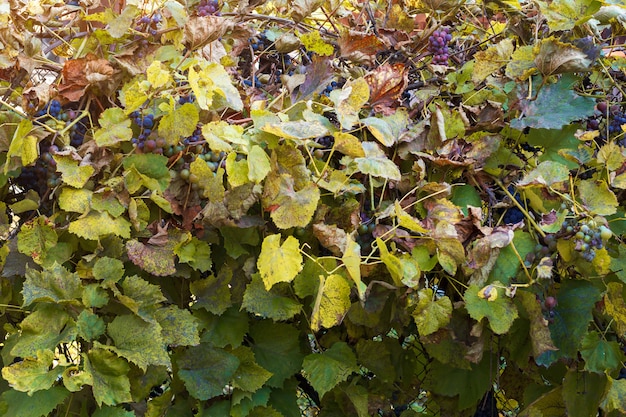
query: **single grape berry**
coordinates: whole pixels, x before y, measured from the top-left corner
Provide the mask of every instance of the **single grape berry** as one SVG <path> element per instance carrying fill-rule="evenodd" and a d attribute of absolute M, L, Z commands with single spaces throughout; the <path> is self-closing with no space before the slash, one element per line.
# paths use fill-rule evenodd
<path fill-rule="evenodd" d="M 557 303 L 556 299 L 552 296 L 547 296 L 545 299 L 544 304 L 546 308 L 546 309 L 551 310 L 556 307 Z"/>

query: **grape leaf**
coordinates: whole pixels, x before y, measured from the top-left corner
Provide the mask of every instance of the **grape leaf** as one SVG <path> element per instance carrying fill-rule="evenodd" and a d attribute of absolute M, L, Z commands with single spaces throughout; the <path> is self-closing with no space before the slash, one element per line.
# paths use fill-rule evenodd
<path fill-rule="evenodd" d="M 185 385 L 189 393 L 194 397 L 202 401 L 205 401 L 222 394 L 223 389 L 231 380 L 239 366 L 240 362 L 236 356 L 221 349 L 216 349 L 204 344 L 191 347 L 180 356 L 177 361 L 178 375 Z"/>
<path fill-rule="evenodd" d="M 598 373 L 609 373 L 620 368 L 624 357 L 618 342 L 602 340 L 597 332 L 591 331 L 585 335 L 582 341 L 580 352 L 582 357 L 585 361 L 585 370 Z"/>
<path fill-rule="evenodd" d="M 233 347 L 237 347 L 243 342 L 244 336 L 248 333 L 249 325 L 247 312 L 239 310 L 239 307 L 231 307 L 219 316 L 210 314 L 201 321 L 205 329 L 202 335 L 201 341 L 209 344 L 215 347 L 225 347 L 229 345 Z"/>
<path fill-rule="evenodd" d="M 136 416 L 133 411 L 128 411 L 124 409 L 119 407 L 103 406 L 95 411 L 91 417 L 134 417 Z"/>
<path fill-rule="evenodd" d="M 175 306 L 168 306 L 157 310 L 154 315 L 156 320 L 161 327 L 161 335 L 165 344 L 175 346 L 184 346 L 197 345 L 200 343 L 199 334 L 199 321 L 187 310 L 181 309 Z"/>
<path fill-rule="evenodd" d="M 426 336 L 435 332 L 449 324 L 452 313 L 452 304 L 450 299 L 446 296 L 436 299 L 434 295 L 433 290 L 428 287 L 419 291 L 418 296 L 418 303 L 412 314 L 416 324 L 420 336 Z"/>
<path fill-rule="evenodd" d="M 606 182 L 602 181 L 587 180 L 583 180 L 578 184 L 578 188 L 580 197 L 583 202 L 591 212 L 600 215 L 611 215 L 616 213 L 619 204 L 615 195 Z"/>
<path fill-rule="evenodd" d="M 0 410 L 4 411 L 2 415 L 8 417 L 44 417 L 49 415 L 60 404 L 66 400 L 70 393 L 62 387 L 56 386 L 44 391 L 39 391 L 32 394 L 32 395 L 14 390 L 7 390 L 3 392 L 0 398 L 0 403 L 6 407 L 0 407 Z"/>
<path fill-rule="evenodd" d="M 170 181 L 170 177 L 169 170 L 167 166 L 167 158 L 161 155 L 153 154 L 135 154 L 123 158 L 123 165 L 126 170 L 125 175 L 125 182 L 129 192 L 133 194 L 139 190 L 143 186 L 151 190 L 165 191 Z"/>
<path fill-rule="evenodd" d="M 59 264 L 55 262 L 52 267 L 43 269 L 43 271 L 38 271 L 27 266 L 22 292 L 23 300 L 23 306 L 29 306 L 36 302 L 70 303 L 74 302 L 82 297 L 82 285 L 81 280 L 77 273 L 72 273 Z"/>
<path fill-rule="evenodd" d="M 202 133 L 212 151 L 215 152 L 229 152 L 239 147 L 246 148 L 249 144 L 248 140 L 243 135 L 244 131 L 242 127 L 238 125 L 231 125 L 224 121 L 213 121 L 202 126 Z"/>
<path fill-rule="evenodd" d="M 92 380 L 93 394 L 98 405 L 106 404 L 111 405 L 133 401 L 130 392 L 130 383 L 127 375 L 130 369 L 130 367 L 124 359 L 117 357 L 114 353 L 96 347 L 83 354 L 84 364 L 85 370 L 91 374 Z"/>
<path fill-rule="evenodd" d="M 488 298 L 479 297 L 480 290 L 482 289 L 475 285 L 470 285 L 464 295 L 466 308 L 470 316 L 474 319 L 479 321 L 485 317 L 488 319 L 490 328 L 497 334 L 502 334 L 507 332 L 518 315 L 517 309 L 509 297 L 505 297 L 503 289 L 499 288 L 502 284 L 497 281 L 494 281 L 492 291 L 496 291 L 499 296 L 492 301 Z"/>
<path fill-rule="evenodd" d="M 303 45 L 308 51 L 313 52 L 319 55 L 324 56 L 329 56 L 334 53 L 334 49 L 332 45 L 325 42 L 321 37 L 320 33 L 316 29 L 302 34 L 298 36 Z"/>
<path fill-rule="evenodd" d="M 507 64 L 514 50 L 513 39 L 507 38 L 501 41 L 497 44 L 484 51 L 479 51 L 474 55 L 475 61 L 474 69 L 472 73 L 472 81 L 477 84 L 485 80 L 487 77 Z"/>
<path fill-rule="evenodd" d="M 346 240 L 346 246 L 342 257 L 342 261 L 348 273 L 354 282 L 359 296 L 359 300 L 365 301 L 365 293 L 367 288 L 366 284 L 362 281 L 361 276 L 360 264 L 361 264 L 361 246 L 356 242 L 352 236 L 348 236 Z"/>
<path fill-rule="evenodd" d="M 103 280 L 107 285 L 113 284 L 117 282 L 123 277 L 124 273 L 124 266 L 123 262 L 118 259 L 111 258 L 107 257 L 103 257 L 96 260 L 92 271 L 94 278 L 98 280 Z"/>
<path fill-rule="evenodd" d="M 208 110 L 212 108 L 216 109 L 220 106 L 214 106 L 214 100 L 218 102 L 218 97 L 222 97 L 225 104 L 234 110 L 239 111 L 243 109 L 243 103 L 239 94 L 238 90 L 234 87 L 228 74 L 222 65 L 214 63 L 201 62 L 199 72 L 197 72 L 193 66 L 189 68 L 188 80 L 195 96 L 197 102 L 201 109 Z"/>
<path fill-rule="evenodd" d="M 317 121 L 308 121 L 300 120 L 298 121 L 288 121 L 275 124 L 266 124 L 260 129 L 263 131 L 284 138 L 294 140 L 301 140 L 324 136 L 328 134 L 328 130 L 324 125 Z"/>
<path fill-rule="evenodd" d="M 571 29 L 589 19 L 594 13 L 598 11 L 602 3 L 596 0 L 557 0 L 549 2 L 538 0 L 537 4 L 539 5 L 541 13 L 547 20 L 548 26 L 551 32 L 560 31 L 566 31 Z"/>
<path fill-rule="evenodd" d="M 159 122 L 158 129 L 159 134 L 165 139 L 169 145 L 177 145 L 181 139 L 191 136 L 196 128 L 199 120 L 199 112 L 196 106 L 191 103 L 186 103 L 179 107 L 175 107 L 173 102 L 167 106 L 163 106 L 165 113 Z"/>
<path fill-rule="evenodd" d="M 61 173 L 63 182 L 75 188 L 82 188 L 93 174 L 95 171 L 94 167 L 90 165 L 79 165 L 79 161 L 75 160 L 71 155 L 66 155 L 68 156 L 56 154 L 52 156 L 56 162 L 56 170 Z"/>
<path fill-rule="evenodd" d="M 272 207 L 270 215 L 276 226 L 282 229 L 288 229 L 294 227 L 306 227 L 311 220 L 316 209 L 320 196 L 319 188 L 312 182 L 300 189 L 296 191 L 293 177 L 284 174 L 279 177 L 271 176 L 270 178 L 275 182 L 272 184 L 266 184 L 266 190 L 277 184 L 278 188 L 278 193 L 273 200 L 266 201 L 268 207 Z"/>
<path fill-rule="evenodd" d="M 289 324 L 281 323 L 274 323 L 269 320 L 264 320 L 259 322 L 255 322 L 250 329 L 250 334 L 253 340 L 252 348 L 255 354 L 255 357 L 258 364 L 273 374 L 266 384 L 272 387 L 282 387 L 285 380 L 289 378 L 300 371 L 304 355 L 301 353 L 298 337 L 299 332 L 296 328 Z"/>
<path fill-rule="evenodd" d="M 270 162 L 269 158 L 266 153 L 261 147 L 257 145 L 253 145 L 250 150 L 248 154 L 247 160 L 248 168 L 248 179 L 253 182 L 260 183 L 267 176 L 271 169 Z"/>
<path fill-rule="evenodd" d="M 601 299 L 601 292 L 592 282 L 580 280 L 567 280 L 562 282 L 558 295 L 558 303 L 554 310 L 553 322 L 549 326 L 553 342 L 559 350 L 546 352 L 536 359 L 537 363 L 547 366 L 560 358 L 577 358 L 579 345 L 587 332 L 588 325 L 592 318 L 592 310 L 596 302 Z"/>
<path fill-rule="evenodd" d="M 6 158 L 8 162 L 14 157 L 19 157 L 23 166 L 29 165 L 35 161 L 39 155 L 38 148 L 38 141 L 36 136 L 29 134 L 33 129 L 33 122 L 23 117 L 14 133 L 9 146 Z M 6 175 L 9 171 L 11 167 L 11 163 L 5 163 L 3 172 Z"/>
<path fill-rule="evenodd" d="M 105 324 L 102 318 L 88 310 L 83 310 L 79 315 L 76 322 L 77 328 L 78 336 L 89 342 L 96 339 L 100 336 L 104 334 L 105 330 Z"/>
<path fill-rule="evenodd" d="M 581 374 L 580 372 L 571 369 L 565 376 L 563 383 L 563 398 L 566 410 L 567 417 L 586 417 L 596 414 L 605 393 L 605 388 L 607 380 L 605 374 L 590 373 L 586 372 Z M 582 378 L 585 382 L 584 391 L 581 392 L 580 382 Z M 580 394 L 584 392 L 584 396 Z"/>
<path fill-rule="evenodd" d="M 146 322 L 154 322 L 154 314 L 160 306 L 160 303 L 167 300 L 162 293 L 160 287 L 149 282 L 135 275 L 124 278 L 121 285 L 122 289 L 122 293 L 117 295 L 118 300 L 131 311 Z"/>
<path fill-rule="evenodd" d="M 510 124 L 514 129 L 522 130 L 527 127 L 536 128 L 559 129 L 575 120 L 579 120 L 593 114 L 595 105 L 595 100 L 590 97 L 585 97 L 577 95 L 572 89 L 573 84 L 577 81 L 574 76 L 564 75 L 554 84 L 544 86 L 538 93 L 536 98 L 531 100 L 524 98 L 520 101 L 520 107 L 523 113 L 522 118 L 512 120 Z"/>
<path fill-rule="evenodd" d="M 363 142 L 362 146 L 365 153 L 365 157 L 353 159 L 357 168 L 361 173 L 392 180 L 400 180 L 401 175 L 399 170 L 395 163 L 388 159 L 375 142 Z"/>
<path fill-rule="evenodd" d="M 311 319 L 311 328 L 315 331 L 319 331 L 320 327 L 330 328 L 341 323 L 351 305 L 350 296 L 350 286 L 343 276 L 336 274 L 332 274 L 321 280 Z"/>
<path fill-rule="evenodd" d="M 318 393 L 321 398 L 328 392 L 341 382 L 346 380 L 353 372 L 358 372 L 358 368 L 355 355 L 351 348 L 344 342 L 335 342 L 331 347 L 323 352 L 310 354 L 304 358 L 302 368 L 305 373 L 307 379 Z"/>
<path fill-rule="evenodd" d="M 146 70 L 147 81 L 151 84 L 152 88 L 157 89 L 172 83 L 173 79 L 171 73 L 167 70 L 166 70 L 161 62 L 156 60 L 150 64 Z"/>
<path fill-rule="evenodd" d="M 248 346 L 240 346 L 232 351 L 232 354 L 236 356 L 240 362 L 240 366 L 239 367 L 233 376 L 233 385 L 235 388 L 250 392 L 254 392 L 261 388 L 271 377 L 272 373 L 260 366 L 256 361 L 253 351 Z"/>
<path fill-rule="evenodd" d="M 620 283 L 614 282 L 607 283 L 607 289 L 604 298 L 606 313 L 612 317 L 618 330 L 619 334 L 626 334 L 626 304 L 623 293 L 624 286 Z"/>
<path fill-rule="evenodd" d="M 104 237 L 112 234 L 124 238 L 129 238 L 131 223 L 123 217 L 114 218 L 107 213 L 91 211 L 85 216 L 79 218 L 71 222 L 69 226 L 69 232 L 79 237 L 89 240 L 98 240 Z"/>
<path fill-rule="evenodd" d="M 257 261 L 257 266 L 266 289 L 270 289 L 275 284 L 279 282 L 291 282 L 302 269 L 303 260 L 299 248 L 299 241 L 290 235 L 281 246 L 281 234 L 270 235 L 265 237 L 262 244 L 261 252 Z"/>
<path fill-rule="evenodd" d="M 550 187 L 569 180 L 569 168 L 566 166 L 557 162 L 549 161 L 545 161 L 540 163 L 537 167 L 528 172 L 521 181 L 519 181 L 517 187 L 534 186 L 543 186 Z"/>
<path fill-rule="evenodd" d="M 174 243 L 170 242 L 165 246 L 157 246 L 143 243 L 136 240 L 130 240 L 126 242 L 126 247 L 129 258 L 133 263 L 147 272 L 157 276 L 163 276 L 172 275 L 176 272 L 175 261 L 175 256 L 173 252 Z"/>
<path fill-rule="evenodd" d="M 41 350 L 37 352 L 37 356 L 32 358 L 25 358 L 24 360 L 2 368 L 2 377 L 9 382 L 10 386 L 15 390 L 28 393 L 30 395 L 38 391 L 50 389 L 57 379 L 63 372 L 63 367 L 59 366 L 51 370 L 52 363 L 54 358 L 53 352 L 49 350 Z"/>
<path fill-rule="evenodd" d="M 366 80 L 362 77 L 351 81 L 346 82 L 341 89 L 336 89 L 330 92 L 329 97 L 334 104 L 336 111 L 337 117 L 342 127 L 347 130 L 352 129 L 359 121 L 359 113 L 368 100 L 370 95 L 370 90 Z M 344 135 L 352 136 L 346 133 Z"/>
<path fill-rule="evenodd" d="M 226 311 L 232 305 L 230 288 L 230 284 L 232 277 L 232 272 L 227 268 L 222 268 L 217 276 L 211 275 L 204 279 L 191 282 L 189 288 L 191 292 L 195 297 L 195 301 L 192 308 L 203 308 L 214 314 L 219 315 Z"/>
<path fill-rule="evenodd" d="M 601 408 L 607 413 L 617 410 L 621 414 L 626 413 L 626 379 L 615 380 L 607 375 L 607 391 L 601 403 Z"/>
<path fill-rule="evenodd" d="M 37 263 L 41 265 L 45 260 L 46 254 L 58 244 L 58 237 L 53 227 L 53 223 L 49 221 L 43 216 L 39 216 L 31 221 L 25 223 L 21 228 L 18 234 L 17 249 L 22 253 L 30 257 Z"/>
<path fill-rule="evenodd" d="M 97 145 L 102 147 L 107 146 L 114 146 L 121 142 L 125 142 L 130 141 L 133 135 L 132 129 L 130 128 L 131 122 L 122 109 L 115 107 L 106 109 L 100 116 L 99 119 L 100 128 L 94 131 L 94 138 Z"/>
<path fill-rule="evenodd" d="M 195 237 L 186 240 L 174 247 L 174 252 L 178 257 L 179 262 L 186 263 L 196 270 L 203 272 L 207 271 L 212 267 L 211 250 L 209 245 L 206 241 L 202 241 Z"/>
<path fill-rule="evenodd" d="M 114 318 L 107 328 L 107 332 L 116 344 L 113 346 L 107 346 L 96 343 L 99 347 L 108 349 L 136 364 L 140 368 L 145 371 L 149 365 L 156 365 L 171 366 L 170 358 L 166 350 L 161 334 L 161 327 L 155 322 L 148 323 L 136 316 L 132 315 L 119 315 Z"/>
<path fill-rule="evenodd" d="M 64 311 L 62 306 L 50 303 L 38 304 L 36 310 L 27 316 L 20 324 L 21 334 L 10 351 L 11 356 L 31 357 L 35 357 L 38 350 L 49 350 L 54 351 L 58 344 L 71 342 L 75 340 L 77 332 L 75 323 L 66 311 Z"/>
<path fill-rule="evenodd" d="M 302 307 L 300 303 L 293 299 L 283 295 L 272 289 L 268 291 L 263 281 L 258 274 L 254 274 L 252 280 L 247 286 L 243 298 L 242 307 L 251 313 L 261 315 L 259 316 L 270 318 L 276 321 L 287 320 L 300 313 Z"/>

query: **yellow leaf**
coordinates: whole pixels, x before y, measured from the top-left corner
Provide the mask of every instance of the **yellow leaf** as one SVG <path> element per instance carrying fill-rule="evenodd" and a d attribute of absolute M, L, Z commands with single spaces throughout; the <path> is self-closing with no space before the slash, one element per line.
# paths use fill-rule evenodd
<path fill-rule="evenodd" d="M 153 61 L 151 65 L 146 70 L 148 82 L 150 82 L 153 88 L 157 89 L 161 87 L 165 86 L 169 84 L 173 81 L 172 77 L 169 71 L 168 71 L 163 68 L 163 64 L 159 61 Z"/>
<path fill-rule="evenodd" d="M 322 56 L 328 56 L 332 55 L 334 51 L 334 47 L 330 44 L 326 43 L 321 37 L 320 33 L 316 30 L 300 35 L 299 37 L 301 41 L 307 50 L 318 54 Z"/>

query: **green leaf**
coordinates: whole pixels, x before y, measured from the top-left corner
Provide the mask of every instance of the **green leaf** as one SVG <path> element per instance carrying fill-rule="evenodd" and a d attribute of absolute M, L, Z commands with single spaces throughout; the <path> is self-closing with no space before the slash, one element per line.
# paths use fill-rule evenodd
<path fill-rule="evenodd" d="M 300 371 L 304 355 L 301 353 L 299 338 L 299 332 L 296 328 L 289 324 L 281 323 L 274 323 L 269 320 L 265 320 L 255 323 L 250 329 L 250 335 L 253 341 L 252 348 L 254 352 L 257 363 L 273 375 L 266 384 L 271 387 L 282 387 L 285 380 L 291 377 L 295 374 Z"/>
<path fill-rule="evenodd" d="M 83 287 L 83 292 L 82 301 L 85 307 L 90 308 L 100 308 L 107 304 L 109 300 L 109 295 L 103 287 L 98 284 L 88 284 Z"/>
<path fill-rule="evenodd" d="M 429 388 L 435 393 L 447 396 L 459 396 L 458 409 L 461 410 L 469 407 L 475 405 L 490 387 L 492 382 L 492 371 L 493 361 L 497 361 L 492 355 L 485 354 L 481 362 L 477 364 L 472 364 L 470 369 L 460 369 L 443 364 L 438 361 L 433 361 L 428 369 L 429 381 Z"/>
<path fill-rule="evenodd" d="M 233 347 L 240 346 L 244 339 L 244 336 L 248 333 L 249 325 L 247 312 L 239 310 L 238 306 L 233 306 L 220 315 L 216 315 L 210 314 L 202 320 L 203 326 L 205 329 L 202 335 L 201 341 L 209 344 L 215 347 L 225 347 L 229 345 Z"/>
<path fill-rule="evenodd" d="M 171 362 L 161 335 L 161 327 L 156 323 L 148 323 L 133 315 L 119 315 L 114 318 L 107 328 L 107 332 L 114 342 L 115 346 L 99 346 L 110 350 L 134 363 L 140 368 L 145 371 L 148 365 L 158 365 L 171 366 Z"/>
<path fill-rule="evenodd" d="M 135 154 L 123 158 L 123 165 L 125 169 L 125 179 L 126 185 L 130 193 L 133 194 L 143 186 L 151 190 L 165 191 L 170 181 L 170 176 L 167 164 L 168 159 L 162 155 L 152 154 Z"/>
<path fill-rule="evenodd" d="M 584 336 L 580 350 L 581 355 L 585 362 L 585 370 L 598 373 L 609 373 L 620 368 L 624 357 L 619 344 L 614 341 L 610 341 L 602 340 L 597 332 L 591 331 Z"/>
<path fill-rule="evenodd" d="M 571 169 L 577 169 L 579 165 L 578 163 L 568 159 L 563 156 L 563 152 L 568 151 L 576 151 L 580 145 L 580 141 L 576 138 L 576 133 L 580 125 L 572 124 L 559 129 L 531 129 L 527 136 L 523 137 L 530 145 L 543 148 L 543 152 L 538 159 L 540 162 L 549 161 L 558 162 L 566 166 Z"/>
<path fill-rule="evenodd" d="M 341 323 L 351 306 L 350 295 L 351 290 L 350 286 L 344 277 L 338 274 L 332 274 L 321 280 L 311 319 L 311 328 L 315 331 L 319 331 L 320 327 L 330 328 Z"/>
<path fill-rule="evenodd" d="M 146 322 L 154 322 L 153 315 L 160 306 L 160 303 L 167 300 L 162 293 L 160 287 L 149 282 L 135 275 L 125 278 L 121 285 L 123 294 L 118 294 L 117 297 L 122 304 Z"/>
<path fill-rule="evenodd" d="M 27 267 L 24 284 L 22 291 L 23 299 L 23 306 L 28 306 L 37 301 L 60 303 L 64 303 L 76 301 L 82 297 L 82 284 L 79 276 L 75 273 L 71 273 L 62 266 L 56 263 L 50 268 L 45 268 L 41 272 Z"/>
<path fill-rule="evenodd" d="M 323 352 L 311 354 L 305 357 L 303 363 L 302 368 L 305 373 L 307 379 L 318 393 L 321 399 L 328 391 L 333 389 L 339 383 L 346 380 L 353 372 L 358 372 L 358 368 L 355 354 L 346 342 L 335 342 L 330 348 Z"/>
<path fill-rule="evenodd" d="M 94 138 L 97 145 L 101 147 L 110 146 L 114 146 L 121 142 L 125 142 L 130 141 L 133 135 L 132 129 L 130 127 L 131 121 L 121 108 L 113 107 L 107 109 L 101 113 L 99 120 L 100 128 L 94 131 Z"/>
<path fill-rule="evenodd" d="M 0 399 L 0 403 L 7 404 L 3 415 L 7 417 L 44 417 L 50 415 L 55 408 L 66 400 L 70 393 L 62 387 L 56 386 L 47 390 L 35 392 L 31 395 L 21 392 L 13 390 L 8 390 L 2 393 Z"/>
<path fill-rule="evenodd" d="M 21 333 L 15 344 L 10 351 L 11 355 L 25 357 L 35 357 L 38 350 L 49 350 L 54 351 L 57 346 L 61 343 L 68 343 L 74 341 L 76 337 L 77 331 L 75 323 L 70 316 L 60 305 L 46 303 L 37 305 L 37 309 L 27 316 L 20 324 Z"/>
<path fill-rule="evenodd" d="M 158 129 L 158 133 L 166 140 L 168 145 L 177 145 L 181 139 L 191 136 L 196 128 L 199 120 L 199 112 L 196 106 L 191 103 L 186 103 L 181 106 L 175 108 L 172 102 L 166 109 L 165 113 L 159 122 Z"/>
<path fill-rule="evenodd" d="M 41 265 L 44 261 L 47 253 L 58 244 L 58 237 L 52 225 L 52 222 L 48 221 L 45 217 L 39 216 L 33 220 L 22 225 L 18 235 L 17 247 L 20 252 L 30 257 L 37 263 Z"/>
<path fill-rule="evenodd" d="M 502 334 L 507 332 L 518 315 L 517 309 L 510 298 L 505 295 L 503 289 L 501 288 L 502 284 L 497 281 L 492 283 L 491 291 L 495 291 L 498 295 L 493 301 L 489 297 L 484 298 L 479 295 L 482 289 L 475 285 L 470 285 L 464 294 L 465 306 L 470 316 L 474 319 L 478 321 L 485 317 L 488 319 L 490 327 L 496 334 Z"/>
<path fill-rule="evenodd" d="M 124 266 L 122 260 L 106 257 L 101 257 L 95 263 L 92 272 L 95 279 L 104 281 L 107 286 L 118 282 L 124 275 Z"/>
<path fill-rule="evenodd" d="M 563 398 L 566 408 L 566 415 L 569 417 L 586 417 L 596 415 L 600 405 L 601 401 L 604 396 L 607 379 L 604 374 L 588 373 L 582 373 L 575 370 L 570 370 L 565 376 L 563 383 Z M 585 381 L 584 388 L 581 389 L 580 380 Z"/>
<path fill-rule="evenodd" d="M 596 302 L 601 299 L 601 292 L 592 282 L 580 280 L 567 280 L 562 283 L 557 297 L 558 303 L 554 310 L 553 322 L 549 326 L 553 342 L 559 350 L 554 352 L 547 352 L 535 360 L 540 364 L 548 365 L 559 358 L 577 358 L 579 345 L 587 333 L 589 323 L 592 318 L 592 311 Z"/>
<path fill-rule="evenodd" d="M 177 361 L 178 371 L 178 375 L 184 383 L 190 395 L 199 400 L 205 401 L 222 394 L 224 387 L 230 382 L 240 364 L 239 358 L 221 349 L 215 349 L 204 344 L 199 345 L 191 347 L 181 355 Z"/>
<path fill-rule="evenodd" d="M 178 257 L 179 262 L 186 263 L 196 270 L 203 272 L 207 271 L 212 267 L 211 250 L 209 244 L 206 242 L 202 241 L 195 237 L 190 237 L 192 238 L 180 243 L 174 248 L 174 252 Z"/>
<path fill-rule="evenodd" d="M 233 376 L 233 385 L 235 388 L 250 392 L 254 392 L 261 388 L 271 377 L 272 373 L 268 371 L 256 363 L 255 357 L 253 352 L 249 347 L 241 346 L 231 352 L 239 359 L 240 364 L 237 370 Z"/>
<path fill-rule="evenodd" d="M 10 386 L 15 390 L 25 392 L 31 395 L 37 391 L 50 389 L 57 379 L 63 372 L 63 367 L 59 366 L 51 370 L 50 369 L 52 365 L 54 357 L 54 353 L 49 350 L 42 350 L 37 352 L 36 358 L 25 358 L 21 361 L 2 368 L 2 377 L 9 382 Z"/>
<path fill-rule="evenodd" d="M 249 417 L 253 409 L 259 407 L 263 407 L 268 404 L 270 393 L 270 387 L 264 387 L 252 394 L 238 390 L 234 391 L 232 398 L 232 405 L 230 409 L 230 417 Z"/>
<path fill-rule="evenodd" d="M 95 170 L 93 166 L 89 165 L 81 165 L 79 160 L 74 159 L 74 157 L 70 155 L 66 155 L 54 154 L 53 157 L 56 163 L 56 170 L 61 173 L 62 179 L 64 183 L 75 188 L 82 188 L 86 184 L 90 177 L 94 174 Z"/>
<path fill-rule="evenodd" d="M 91 211 L 89 214 L 71 222 L 69 226 L 69 232 L 79 237 L 89 240 L 99 240 L 104 237 L 112 234 L 124 238 L 130 238 L 130 231 L 131 223 L 123 217 L 114 218 L 106 212 L 97 212 Z"/>
<path fill-rule="evenodd" d="M 494 266 L 489 275 L 489 283 L 498 280 L 507 286 L 511 281 L 521 271 L 521 267 L 518 256 L 524 259 L 528 253 L 533 252 L 536 244 L 534 238 L 528 233 L 521 230 L 516 230 L 514 234 L 513 241 L 514 248 L 510 245 L 501 249 Z"/>
<path fill-rule="evenodd" d="M 103 349 L 97 348 L 93 348 L 83 354 L 84 364 L 84 369 L 92 375 L 92 380 L 93 394 L 98 405 L 106 404 L 111 405 L 132 401 L 130 393 L 130 384 L 128 374 L 130 367 L 124 359 L 118 357 L 113 353 Z"/>
<path fill-rule="evenodd" d="M 161 334 L 163 341 L 166 345 L 177 346 L 185 346 L 196 345 L 200 343 L 199 332 L 199 323 L 193 315 L 187 310 L 181 309 L 175 306 L 169 306 L 157 310 L 154 315 L 162 330 Z"/>
<path fill-rule="evenodd" d="M 527 127 L 536 128 L 559 129 L 565 125 L 569 124 L 573 121 L 592 115 L 594 111 L 595 102 L 594 98 L 579 96 L 572 89 L 572 85 L 577 81 L 573 76 L 565 75 L 554 84 L 546 85 L 541 88 L 536 97 L 531 100 L 525 98 L 520 101 L 520 108 L 522 109 L 524 117 L 512 120 L 510 124 L 514 129 L 522 130 Z"/>
<path fill-rule="evenodd" d="M 626 334 L 626 302 L 623 293 L 624 287 L 621 283 L 613 282 L 609 282 L 607 286 L 606 292 L 604 296 L 604 301 L 606 313 L 610 316 L 615 323 L 619 334 Z"/>
<path fill-rule="evenodd" d="M 616 196 L 604 181 L 582 180 L 578 185 L 578 189 L 580 198 L 590 211 L 592 213 L 605 216 L 615 214 L 619 203 Z"/>
<path fill-rule="evenodd" d="M 452 314 L 452 304 L 450 299 L 446 296 L 435 298 L 432 288 L 426 288 L 419 291 L 418 296 L 419 301 L 412 315 L 415 321 L 420 336 L 426 336 L 435 332 L 449 324 Z"/>
<path fill-rule="evenodd" d="M 243 298 L 242 307 L 251 313 L 261 315 L 259 316 L 270 318 L 276 321 L 287 320 L 300 313 L 302 307 L 299 302 L 291 298 L 282 295 L 274 289 L 267 290 L 259 274 L 254 274 L 251 281 L 247 286 Z"/>
<path fill-rule="evenodd" d="M 279 282 L 291 282 L 302 269 L 303 265 L 303 260 L 299 248 L 299 241 L 291 235 L 280 245 L 281 234 L 273 234 L 265 237 L 262 244 L 261 252 L 257 261 L 257 266 L 266 289 L 268 290 L 274 285 Z"/>
<path fill-rule="evenodd" d="M 194 309 L 198 308 L 202 308 L 214 314 L 219 315 L 228 309 L 232 305 L 230 283 L 232 279 L 232 272 L 229 268 L 223 267 L 220 271 L 217 277 L 211 275 L 204 279 L 191 282 L 189 286 L 190 292 L 195 297 L 195 301 L 192 306 Z"/>
<path fill-rule="evenodd" d="M 100 336 L 104 334 L 105 330 L 105 324 L 102 318 L 88 310 L 83 310 L 79 315 L 76 322 L 77 328 L 78 336 L 89 342 L 96 339 Z"/>
<path fill-rule="evenodd" d="M 393 382 L 397 377 L 394 365 L 393 366 L 391 354 L 385 342 L 361 339 L 357 342 L 356 349 L 359 364 L 365 367 L 372 372 L 379 378 L 381 382 Z"/>
<path fill-rule="evenodd" d="M 113 38 L 120 38 L 129 30 L 134 18 L 138 15 L 138 7 L 134 5 L 127 5 L 122 11 L 120 15 L 116 16 L 108 22 L 107 30 Z"/>
<path fill-rule="evenodd" d="M 131 411 L 128 411 L 122 408 L 116 407 L 105 406 L 98 409 L 93 413 L 92 417 L 136 417 L 135 413 Z"/>

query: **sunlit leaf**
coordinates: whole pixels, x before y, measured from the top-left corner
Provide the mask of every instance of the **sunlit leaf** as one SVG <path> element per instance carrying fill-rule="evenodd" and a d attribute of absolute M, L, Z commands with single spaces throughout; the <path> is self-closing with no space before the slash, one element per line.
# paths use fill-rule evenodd
<path fill-rule="evenodd" d="M 2 377 L 7 380 L 12 388 L 32 395 L 35 391 L 46 390 L 52 387 L 56 380 L 63 371 L 63 367 L 57 367 L 50 370 L 54 356 L 53 352 L 49 350 L 43 350 L 38 352 L 36 358 L 26 358 L 22 361 L 16 363 L 2 368 Z"/>
<path fill-rule="evenodd" d="M 428 288 L 419 291 L 418 296 L 418 303 L 412 314 L 417 326 L 418 331 L 421 336 L 426 336 L 435 332 L 449 323 L 452 313 L 452 304 L 450 299 L 446 296 L 439 298 L 435 297 L 433 290 Z"/>
<path fill-rule="evenodd" d="M 474 70 L 472 74 L 472 81 L 475 83 L 480 83 L 491 74 L 506 65 L 514 50 L 513 40 L 508 38 L 502 40 L 496 45 L 484 51 L 480 51 L 475 54 L 475 61 Z"/>
<path fill-rule="evenodd" d="M 38 301 L 43 302 L 64 303 L 76 301 L 82 297 L 82 288 L 81 281 L 78 274 L 70 272 L 62 266 L 55 262 L 53 266 L 40 271 L 33 269 L 27 268 L 22 291 L 24 302 L 24 306 L 28 306 Z"/>
<path fill-rule="evenodd" d="M 169 145 L 177 145 L 181 139 L 191 136 L 196 128 L 199 120 L 199 113 L 197 107 L 191 103 L 186 103 L 181 106 L 174 106 L 173 103 L 166 107 L 166 111 L 159 123 L 158 128 L 159 134 L 166 140 Z"/>
<path fill-rule="evenodd" d="M 579 183 L 578 187 L 581 199 L 591 212 L 600 215 L 610 215 L 616 213 L 618 205 L 617 197 L 604 181 L 583 180 Z"/>
<path fill-rule="evenodd" d="M 130 128 L 131 122 L 122 109 L 115 107 L 105 110 L 99 117 L 100 128 L 94 132 L 94 138 L 99 146 L 114 146 L 121 142 L 130 141 L 133 135 L 132 129 Z"/>
<path fill-rule="evenodd" d="M 311 327 L 314 331 L 318 331 L 321 327 L 330 328 L 341 323 L 351 305 L 350 296 L 350 286 L 343 276 L 336 274 L 331 274 L 321 280 L 311 319 Z"/>
<path fill-rule="evenodd" d="M 485 317 L 488 319 L 490 328 L 497 334 L 502 334 L 508 331 L 514 321 L 518 316 L 517 308 L 510 299 L 502 294 L 494 299 L 484 298 L 479 295 L 482 289 L 472 284 L 465 292 L 464 296 L 467 310 L 471 317 L 479 321 Z M 499 286 L 500 282 L 494 282 L 491 286 L 491 291 L 504 292 Z"/>
<path fill-rule="evenodd" d="M 95 212 L 92 211 L 87 215 L 71 222 L 69 226 L 69 231 L 79 237 L 90 240 L 97 240 L 101 238 L 112 234 L 118 236 L 129 239 L 131 223 L 122 217 L 114 218 L 107 213 Z"/>
<path fill-rule="evenodd" d="M 82 355 L 85 362 L 85 370 L 91 374 L 92 380 L 93 394 L 98 405 L 106 404 L 111 405 L 131 401 L 130 388 L 130 383 L 127 375 L 130 369 L 129 364 L 123 359 L 118 357 L 113 353 L 103 349 L 97 348 L 93 348 Z"/>

